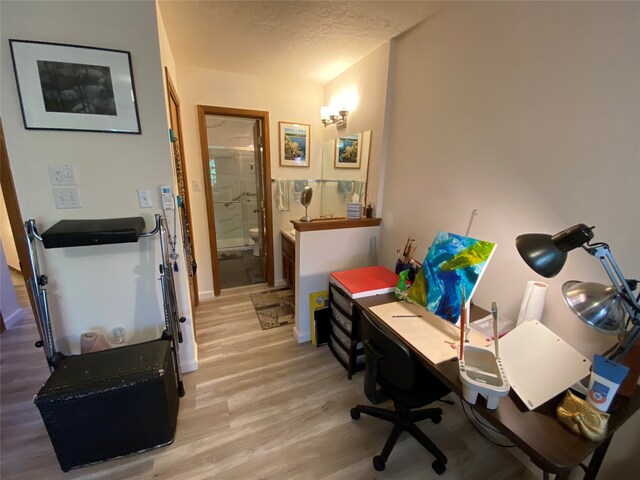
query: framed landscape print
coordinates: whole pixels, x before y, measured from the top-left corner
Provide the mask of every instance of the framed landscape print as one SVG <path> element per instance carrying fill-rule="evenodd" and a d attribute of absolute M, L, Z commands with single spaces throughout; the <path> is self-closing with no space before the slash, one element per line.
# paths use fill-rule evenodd
<path fill-rule="evenodd" d="M 335 168 L 348 168 L 359 169 L 361 164 L 361 147 L 360 149 L 361 133 L 349 136 L 339 137 L 336 141 Z"/>
<path fill-rule="evenodd" d="M 140 130 L 132 72 L 130 52 L 117 50 L 10 39 L 10 45 L 25 129 L 34 129 L 94 131 L 140 134 Z"/>
<path fill-rule="evenodd" d="M 286 166 L 309 167 L 310 132 L 310 125 L 306 124 L 283 122 L 279 122 L 280 156 L 280 166 Z"/>

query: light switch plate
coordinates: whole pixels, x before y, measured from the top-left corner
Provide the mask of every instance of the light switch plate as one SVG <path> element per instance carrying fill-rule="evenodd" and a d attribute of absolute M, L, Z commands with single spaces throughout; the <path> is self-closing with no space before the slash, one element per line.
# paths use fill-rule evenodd
<path fill-rule="evenodd" d="M 192 187 L 194 191 L 201 191 L 201 184 L 200 180 L 192 180 Z"/>
<path fill-rule="evenodd" d="M 138 195 L 139 203 L 140 208 L 152 208 L 153 204 L 151 198 L 151 191 L 148 189 L 138 189 L 137 191 Z"/>
<path fill-rule="evenodd" d="M 74 172 L 72 166 L 66 164 L 64 165 L 49 165 L 48 167 L 51 184 L 53 186 L 67 186 L 76 185 Z"/>
<path fill-rule="evenodd" d="M 53 192 L 55 205 L 57 209 L 66 209 L 81 208 L 78 190 L 76 187 L 53 187 Z"/>

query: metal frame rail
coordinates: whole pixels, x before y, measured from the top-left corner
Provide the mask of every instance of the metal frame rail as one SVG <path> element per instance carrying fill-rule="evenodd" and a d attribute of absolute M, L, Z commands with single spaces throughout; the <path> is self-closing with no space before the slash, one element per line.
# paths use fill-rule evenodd
<path fill-rule="evenodd" d="M 168 249 L 168 230 L 165 218 L 156 213 L 155 218 L 155 228 L 149 232 L 142 233 L 140 237 L 152 237 L 159 233 L 162 261 L 159 268 L 163 301 L 165 326 L 161 339 L 170 341 L 176 376 L 177 388 L 180 396 L 184 396 L 185 392 L 180 369 L 179 356 L 179 345 L 183 340 L 180 328 L 180 323 L 184 323 L 186 319 L 179 316 L 173 272 Z M 28 285 L 33 295 L 35 306 L 36 323 L 41 339 L 35 343 L 36 347 L 43 347 L 47 362 L 51 371 L 58 367 L 66 356 L 57 350 L 51 324 L 46 287 L 48 283 L 48 276 L 41 273 L 38 257 L 36 241 L 42 241 L 34 220 L 30 219 L 25 224 L 29 255 L 32 274 L 28 281 Z"/>

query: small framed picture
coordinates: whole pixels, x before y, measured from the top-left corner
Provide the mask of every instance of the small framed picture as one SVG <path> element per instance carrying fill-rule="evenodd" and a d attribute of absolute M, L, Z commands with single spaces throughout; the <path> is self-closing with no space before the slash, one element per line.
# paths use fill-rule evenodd
<path fill-rule="evenodd" d="M 308 167 L 309 163 L 310 134 L 310 125 L 297 123 L 283 122 L 279 122 L 280 156 L 280 166 L 285 166 Z"/>
<path fill-rule="evenodd" d="M 348 136 L 336 138 L 335 168 L 346 168 L 359 169 L 361 164 L 361 150 L 360 146 L 361 140 L 361 133 Z"/>
<path fill-rule="evenodd" d="M 94 131 L 141 134 L 132 72 L 130 52 L 92 47 L 9 39 L 25 129 Z"/>

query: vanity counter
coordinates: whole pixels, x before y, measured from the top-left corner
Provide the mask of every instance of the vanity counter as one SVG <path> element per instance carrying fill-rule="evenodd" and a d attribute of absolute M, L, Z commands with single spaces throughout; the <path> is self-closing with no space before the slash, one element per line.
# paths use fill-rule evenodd
<path fill-rule="evenodd" d="M 286 238 L 288 240 L 293 244 L 295 244 L 295 232 L 291 229 L 287 230 L 283 229 L 280 230 L 282 236 Z"/>

